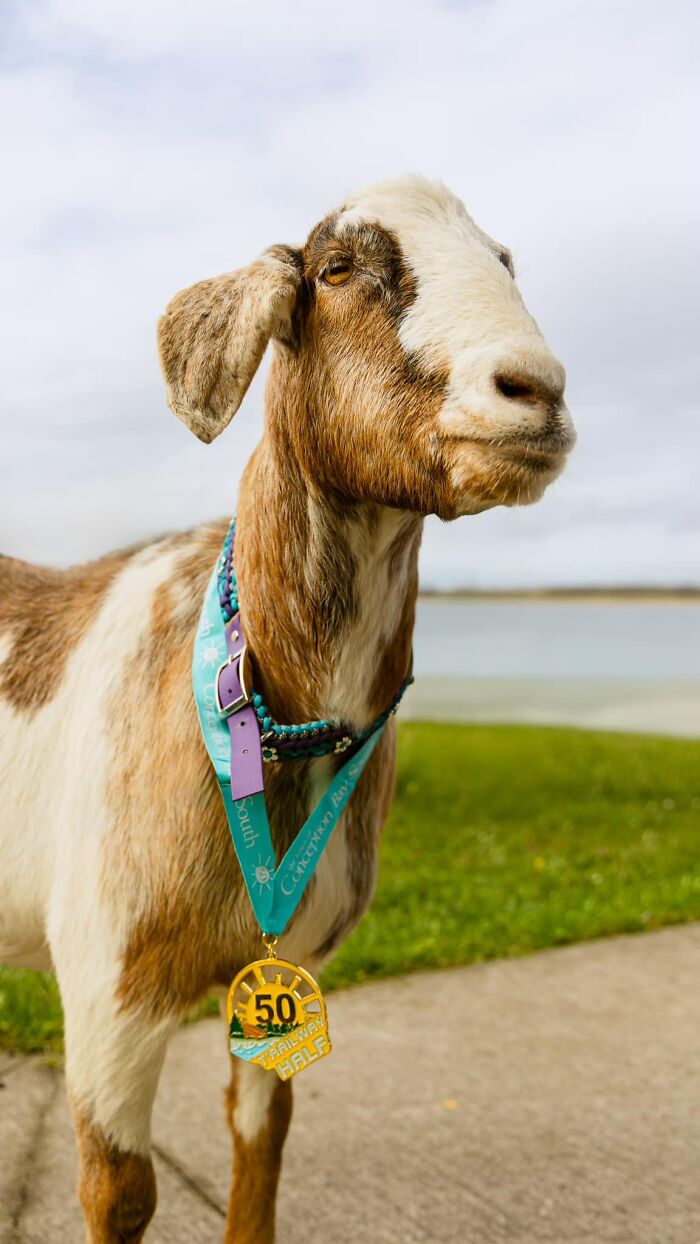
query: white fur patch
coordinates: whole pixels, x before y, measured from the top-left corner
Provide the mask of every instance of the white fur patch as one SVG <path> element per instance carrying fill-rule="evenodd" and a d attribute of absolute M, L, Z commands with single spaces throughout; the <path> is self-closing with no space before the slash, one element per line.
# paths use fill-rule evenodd
<path fill-rule="evenodd" d="M 239 1059 L 236 1068 L 236 1105 L 233 1118 L 234 1128 L 245 1143 L 252 1143 L 264 1127 L 268 1119 L 270 1104 L 277 1080 L 276 1074 L 253 1064 L 247 1064 Z"/>
<path fill-rule="evenodd" d="M 170 1019 L 156 1023 L 146 1022 L 135 1012 L 116 1011 L 111 1001 L 115 979 L 105 980 L 105 992 L 82 998 L 80 1015 L 66 1015 L 66 1074 L 73 1098 L 80 1109 L 101 1131 L 107 1139 L 122 1151 L 148 1155 L 151 1143 L 151 1113 L 169 1038 L 177 1026 L 177 1021 Z"/>

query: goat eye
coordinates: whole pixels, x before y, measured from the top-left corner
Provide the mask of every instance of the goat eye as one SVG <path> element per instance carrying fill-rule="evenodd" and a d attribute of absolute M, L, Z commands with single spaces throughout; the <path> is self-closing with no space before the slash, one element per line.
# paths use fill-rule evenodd
<path fill-rule="evenodd" d="M 348 260 L 339 257 L 330 261 L 323 274 L 323 278 L 326 283 L 332 285 L 339 285 L 347 281 L 352 274 L 353 270 L 352 263 Z"/>

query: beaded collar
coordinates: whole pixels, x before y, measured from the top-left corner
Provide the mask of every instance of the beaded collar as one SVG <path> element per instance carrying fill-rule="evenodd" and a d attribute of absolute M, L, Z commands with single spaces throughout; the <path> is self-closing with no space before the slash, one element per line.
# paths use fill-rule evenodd
<path fill-rule="evenodd" d="M 341 753 L 357 748 L 384 725 L 388 718 L 395 713 L 407 688 L 414 680 L 410 671 L 398 691 L 386 709 L 363 731 L 354 731 L 345 722 L 322 720 L 290 725 L 280 724 L 274 720 L 260 695 L 251 689 L 249 695 L 260 725 L 263 760 L 267 762 L 307 758 Z M 218 597 L 224 623 L 229 622 L 239 611 L 237 578 L 233 561 L 235 529 L 235 517 L 231 522 L 217 567 Z"/>

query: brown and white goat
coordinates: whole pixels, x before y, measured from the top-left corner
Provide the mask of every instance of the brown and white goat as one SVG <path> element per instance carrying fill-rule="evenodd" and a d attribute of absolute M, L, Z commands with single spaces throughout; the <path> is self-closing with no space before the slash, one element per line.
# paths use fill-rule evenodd
<path fill-rule="evenodd" d="M 279 722 L 335 717 L 363 728 L 391 701 L 410 663 L 422 518 L 432 512 L 446 521 L 493 506 L 533 502 L 559 472 L 574 437 L 563 400 L 564 375 L 517 293 L 509 253 L 479 230 L 458 200 L 441 185 L 410 176 L 358 193 L 314 228 L 303 248 L 273 247 L 249 267 L 199 284 L 174 298 L 159 324 L 160 353 L 171 406 L 202 440 L 212 441 L 232 418 L 270 340 L 274 341 L 263 438 L 245 469 L 238 507 L 236 567 L 256 686 Z M 55 970 L 65 1010 L 66 1068 L 80 1155 L 80 1190 L 90 1242 L 139 1241 L 155 1208 L 155 1185 L 149 1151 L 151 1109 L 168 1038 L 185 1011 L 212 987 L 223 987 L 260 949 L 260 935 L 245 894 L 216 782 L 200 736 L 190 682 L 191 650 L 203 594 L 227 528 L 224 520 L 61 572 L 0 560 L 0 959 Z M 369 903 L 375 882 L 378 839 L 392 797 L 395 739 L 390 727 L 375 752 L 279 949 L 314 972 L 349 933 Z M 228 1106 L 236 1156 L 225 1239 L 232 1244 L 272 1242 L 279 1162 L 291 1111 L 291 1086 L 270 1073 L 234 1062 Z M 339 760 L 325 758 L 266 766 L 266 798 L 278 858 L 290 843 Z"/>

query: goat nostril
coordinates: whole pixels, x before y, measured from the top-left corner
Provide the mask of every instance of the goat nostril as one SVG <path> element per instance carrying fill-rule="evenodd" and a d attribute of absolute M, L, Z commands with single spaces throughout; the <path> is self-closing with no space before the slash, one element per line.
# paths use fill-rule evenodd
<path fill-rule="evenodd" d="M 494 383 L 497 390 L 502 396 L 510 400 L 536 406 L 556 407 L 561 400 L 564 387 L 525 375 L 496 373 L 494 377 Z"/>
<path fill-rule="evenodd" d="M 535 388 L 526 378 L 497 374 L 494 378 L 496 388 L 500 394 L 508 399 L 533 402 L 537 400 Z"/>

